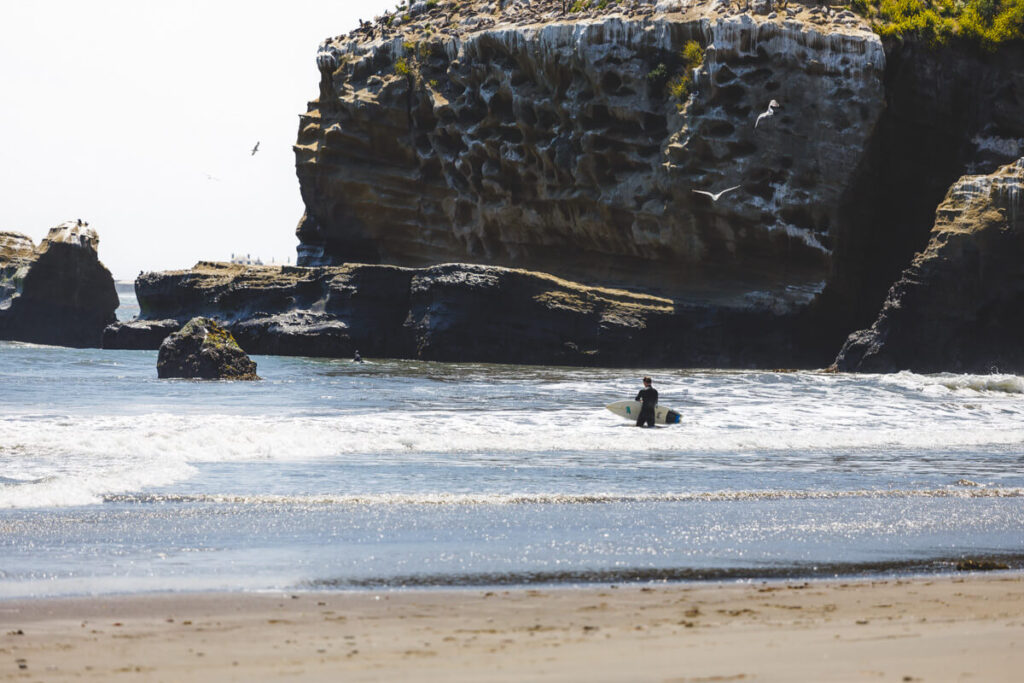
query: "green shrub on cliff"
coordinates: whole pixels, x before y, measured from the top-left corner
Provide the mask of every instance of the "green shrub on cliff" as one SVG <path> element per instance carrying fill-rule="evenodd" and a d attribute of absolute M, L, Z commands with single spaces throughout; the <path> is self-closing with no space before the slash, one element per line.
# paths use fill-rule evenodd
<path fill-rule="evenodd" d="M 425 60 L 427 60 L 431 54 L 432 46 L 429 42 L 423 41 L 419 41 L 407 40 L 402 43 L 402 47 L 405 54 L 394 61 L 394 70 L 397 75 L 408 77 L 414 77 L 417 81 L 420 80 L 422 70 Z"/>
<path fill-rule="evenodd" d="M 571 13 L 576 13 L 585 11 L 589 9 L 594 8 L 601 10 L 605 9 L 611 4 L 610 0 L 576 0 L 569 6 L 568 11 Z M 565 4 L 563 1 L 563 13 L 564 11 Z"/>
<path fill-rule="evenodd" d="M 875 30 L 883 37 L 919 36 L 933 44 L 945 44 L 957 37 L 969 39 L 992 51 L 1005 42 L 1024 40 L 1024 0 L 852 0 L 851 9 L 873 20 Z"/>
<path fill-rule="evenodd" d="M 877 13 L 869 0 L 851 0 L 850 5 L 851 10 L 865 17 L 871 17 Z"/>
<path fill-rule="evenodd" d="M 703 62 L 704 52 L 699 43 L 691 40 L 686 43 L 680 54 L 682 60 L 681 71 L 668 84 L 669 93 L 672 97 L 681 102 L 688 96 L 692 88 L 692 73 Z"/>
<path fill-rule="evenodd" d="M 664 62 L 658 64 L 646 74 L 646 78 L 651 85 L 655 92 L 660 92 L 664 85 L 668 79 L 668 70 Z"/>
<path fill-rule="evenodd" d="M 958 10 L 953 0 L 940 0 L 936 2 L 920 0 L 881 0 L 878 9 L 878 15 L 882 23 L 876 26 L 877 32 L 884 37 L 916 34 L 935 44 L 947 43 L 956 33 L 957 27 L 954 17 Z"/>
<path fill-rule="evenodd" d="M 695 68 L 703 62 L 704 56 L 704 50 L 697 41 L 692 40 L 687 42 L 681 52 L 684 63 L 690 68 Z"/>
<path fill-rule="evenodd" d="M 1024 0 L 972 0 L 964 9 L 960 19 L 960 23 L 964 33 L 979 40 L 985 48 L 992 49 L 1005 42 L 1024 40 Z"/>

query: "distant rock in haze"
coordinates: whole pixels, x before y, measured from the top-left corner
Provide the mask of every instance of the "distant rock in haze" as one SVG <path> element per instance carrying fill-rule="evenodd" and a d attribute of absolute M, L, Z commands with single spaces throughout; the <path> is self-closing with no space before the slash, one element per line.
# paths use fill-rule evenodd
<path fill-rule="evenodd" d="M 100 347 L 104 328 L 116 320 L 115 312 L 119 302 L 112 275 L 99 260 L 97 251 L 99 239 L 95 230 L 80 220 L 65 222 L 51 229 L 38 247 L 25 235 L 14 232 L 0 232 L 0 339 L 74 347 Z"/>
<path fill-rule="evenodd" d="M 166 338 L 160 346 L 157 364 L 158 378 L 168 378 L 260 380 L 256 373 L 257 366 L 238 345 L 231 333 L 211 318 L 197 317 L 189 321 L 177 332 Z"/>

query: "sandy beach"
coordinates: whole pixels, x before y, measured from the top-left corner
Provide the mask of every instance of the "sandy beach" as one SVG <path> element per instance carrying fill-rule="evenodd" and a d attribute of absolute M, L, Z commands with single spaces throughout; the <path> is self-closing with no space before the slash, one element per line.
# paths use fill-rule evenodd
<path fill-rule="evenodd" d="M 567 588 L 272 594 L 182 594 L 9 601 L 0 603 L 0 681 L 109 680 L 170 681 L 193 680 L 497 681 L 550 680 L 613 681 L 1017 681 L 1024 669 L 1024 575 L 1002 574 L 904 580 L 706 584 Z"/>

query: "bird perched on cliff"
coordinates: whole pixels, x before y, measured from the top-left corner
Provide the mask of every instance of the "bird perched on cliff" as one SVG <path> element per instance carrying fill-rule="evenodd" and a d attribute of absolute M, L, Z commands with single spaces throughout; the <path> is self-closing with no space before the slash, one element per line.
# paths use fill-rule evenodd
<path fill-rule="evenodd" d="M 716 202 L 726 193 L 737 189 L 742 186 L 734 186 L 725 189 L 717 193 L 713 193 L 709 191 L 702 190 L 698 190 L 694 189 L 692 192 L 705 195 L 711 198 L 712 201 Z"/>
<path fill-rule="evenodd" d="M 780 104 L 774 99 L 772 99 L 769 104 L 767 110 L 760 114 L 757 118 L 755 122 L 754 129 L 761 121 L 763 119 L 773 116 L 775 113 L 774 109 L 780 107 Z"/>
<path fill-rule="evenodd" d="M 259 149 L 260 142 L 258 140 L 255 145 L 251 151 L 251 155 L 255 155 L 255 154 Z"/>

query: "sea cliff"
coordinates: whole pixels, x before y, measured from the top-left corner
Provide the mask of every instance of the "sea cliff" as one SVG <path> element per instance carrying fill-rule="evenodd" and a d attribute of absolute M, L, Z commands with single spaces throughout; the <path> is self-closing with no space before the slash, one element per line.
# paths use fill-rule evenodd
<path fill-rule="evenodd" d="M 322 77 L 320 95 L 303 117 L 295 153 L 306 214 L 298 227 L 300 265 L 333 265 L 354 261 L 419 266 L 448 260 L 521 267 L 595 283 L 643 288 L 678 298 L 707 295 L 738 302 L 751 294 L 809 301 L 825 283 L 843 195 L 850 189 L 884 107 L 884 52 L 879 38 L 849 12 L 826 15 L 800 7 L 775 13 L 739 13 L 725 4 L 621 3 L 585 12 L 563 13 L 554 2 L 461 3 L 415 3 L 407 14 L 324 42 L 317 57 Z M 681 52 L 689 42 L 698 46 L 695 65 L 686 64 Z M 773 100 L 779 103 L 775 116 L 757 121 Z M 716 202 L 700 191 L 717 192 L 738 185 Z"/>
<path fill-rule="evenodd" d="M 847 10 L 800 3 L 650 2 L 565 3 L 548 0 L 512 0 L 504 2 L 418 2 L 324 41 L 316 54 L 320 91 L 300 119 L 295 165 L 305 209 L 297 229 L 299 269 L 259 275 L 277 281 L 275 304 L 243 319 L 238 310 L 219 308 L 247 351 L 345 356 L 356 344 L 397 356 L 517 362 L 822 367 L 831 363 L 851 332 L 869 328 L 917 253 L 933 248 L 936 208 L 959 178 L 990 174 L 1024 156 L 1024 47 L 1011 43 L 990 52 L 963 40 L 940 45 L 912 36 L 882 40 L 867 20 Z M 111 344 L 141 345 L 146 325 L 151 338 L 195 314 L 212 314 L 209 292 L 199 285 L 212 265 L 202 265 L 193 280 L 181 272 L 141 277 L 138 288 L 144 321 L 110 331 Z M 608 326 L 604 314 L 537 304 L 551 277 L 575 291 L 617 290 L 665 302 L 626 323 Z M 930 369 L 1024 366 L 995 350 L 1017 343 L 1011 328 L 1003 325 L 976 359 L 936 355 Z M 341 314 L 323 305 L 340 268 L 359 274 L 345 286 L 379 303 Z M 442 296 L 417 314 L 415 282 Z M 916 294 L 940 310 L 945 292 L 936 286 Z M 450 341 L 435 343 L 446 320 L 458 320 Z M 873 368 L 845 352 L 839 368 Z M 254 287 L 249 276 L 234 275 L 231 291 Z M 908 364 L 896 353 L 877 368 L 900 369 Z M 153 305 L 166 289 L 181 306 Z M 1004 259 L 1005 278 L 1014 278 L 1013 262 Z M 364 336 L 377 326 L 388 334 Z"/>
<path fill-rule="evenodd" d="M 1024 337 L 1024 235 L 1024 158 L 989 175 L 970 175 L 957 180 L 936 212 L 934 228 L 927 248 L 917 256 L 892 287 L 877 319 L 871 327 L 852 334 L 837 357 L 836 368 L 841 370 L 876 371 L 910 370 L 920 372 L 950 371 L 984 373 L 1024 369 L 1024 347 L 1018 341 Z"/>

